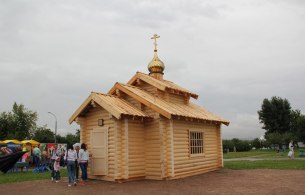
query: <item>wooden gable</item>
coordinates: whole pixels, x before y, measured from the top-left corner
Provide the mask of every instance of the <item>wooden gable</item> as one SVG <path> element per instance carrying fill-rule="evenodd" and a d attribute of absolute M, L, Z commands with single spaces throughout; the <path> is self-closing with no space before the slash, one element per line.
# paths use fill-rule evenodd
<path fill-rule="evenodd" d="M 136 108 L 127 102 L 120 98 L 115 96 L 94 92 L 93 91 L 90 95 L 81 105 L 74 113 L 70 118 L 69 121 L 70 125 L 79 115 L 85 114 L 85 113 L 89 108 L 91 104 L 95 104 L 95 103 L 102 107 L 114 116 L 115 118 L 120 119 L 123 115 L 134 116 L 138 117 L 149 118 L 149 116 L 140 110 Z"/>
<path fill-rule="evenodd" d="M 113 89 L 122 91 L 123 92 L 148 107 L 165 117 L 171 119 L 176 116 L 201 120 L 210 121 L 227 125 L 230 123 L 226 120 L 210 112 L 203 108 L 192 103 L 186 104 L 176 104 L 155 96 L 147 92 L 140 88 L 134 86 L 121 84 L 122 83 L 116 83 L 113 88 Z"/>
<path fill-rule="evenodd" d="M 198 95 L 176 84 L 170 81 L 164 80 L 159 80 L 148 75 L 140 72 L 137 72 L 128 82 L 128 83 L 126 84 L 135 86 L 137 84 L 141 82 L 144 82 L 149 84 L 153 86 L 159 90 L 162 91 L 173 94 L 177 94 L 179 95 L 192 97 L 196 99 L 198 98 Z M 115 92 L 115 88 L 113 88 L 107 93 L 110 94 L 114 94 Z"/>

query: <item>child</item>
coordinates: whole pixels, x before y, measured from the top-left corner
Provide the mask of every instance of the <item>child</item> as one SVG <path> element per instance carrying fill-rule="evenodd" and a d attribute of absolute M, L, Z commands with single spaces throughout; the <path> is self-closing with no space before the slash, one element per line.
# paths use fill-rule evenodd
<path fill-rule="evenodd" d="M 25 152 L 22 156 L 22 161 L 20 162 L 26 162 L 26 161 L 28 157 L 28 153 L 26 148 L 23 148 L 22 151 Z"/>
<path fill-rule="evenodd" d="M 60 178 L 60 157 L 56 156 L 54 163 L 54 176 L 55 182 L 59 182 Z"/>

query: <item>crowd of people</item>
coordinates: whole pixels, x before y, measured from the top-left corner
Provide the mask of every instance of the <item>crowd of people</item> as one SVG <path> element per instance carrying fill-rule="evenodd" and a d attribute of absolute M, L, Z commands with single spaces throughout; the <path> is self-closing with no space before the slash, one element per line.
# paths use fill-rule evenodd
<path fill-rule="evenodd" d="M 47 165 L 51 171 L 51 180 L 55 182 L 60 182 L 60 170 L 62 166 L 67 166 L 69 184 L 68 185 L 69 187 L 73 185 L 76 186 L 77 182 L 82 185 L 86 183 L 88 179 L 87 174 L 87 170 L 89 159 L 89 153 L 87 147 L 85 143 L 81 144 L 77 143 L 73 145 L 68 145 L 67 149 L 59 148 L 57 144 L 55 144 L 50 148 L 49 148 L 44 151 L 39 150 L 39 145 L 35 145 L 32 151 L 33 165 L 37 167 L 43 166 Z M 27 152 L 21 157 L 21 162 L 26 162 L 29 156 Z M 11 152 L 9 148 L 1 147 L 1 152 L 6 154 Z M 79 178 L 79 174 L 80 170 L 81 168 L 81 181 Z"/>
<path fill-rule="evenodd" d="M 82 143 L 80 146 L 80 144 L 68 145 L 67 149 L 63 155 L 62 151 L 55 145 L 53 149 L 50 152 L 51 176 L 51 180 L 57 182 L 59 182 L 60 178 L 60 174 L 61 162 L 64 162 L 66 164 L 68 173 L 68 185 L 70 188 L 73 184 L 75 186 L 77 185 L 77 181 L 79 181 L 79 184 L 84 185 L 87 181 L 88 180 L 87 175 L 87 170 L 89 159 L 89 152 L 88 152 L 86 144 Z M 79 180 L 79 167 L 81 170 L 81 180 Z"/>
<path fill-rule="evenodd" d="M 60 170 L 62 166 L 67 166 L 68 176 L 69 182 L 68 186 L 76 185 L 78 181 L 78 184 L 84 185 L 88 180 L 87 174 L 87 170 L 89 159 L 89 153 L 87 147 L 85 143 L 81 144 L 77 143 L 73 145 L 68 145 L 67 149 L 62 147 L 60 147 L 56 144 L 49 148 L 45 148 L 45 149 L 41 151 L 38 145 L 34 145 L 34 148 L 30 151 L 25 147 L 21 148 L 13 148 L 17 151 L 21 151 L 25 152 L 19 160 L 19 162 L 30 162 L 35 165 L 35 169 L 42 167 L 48 167 L 51 171 L 51 180 L 59 183 L 60 177 Z M 0 155 L 5 155 L 14 153 L 14 151 L 4 145 L 1 145 L 0 150 Z M 79 179 L 79 175 L 80 171 L 81 168 L 81 180 Z"/>

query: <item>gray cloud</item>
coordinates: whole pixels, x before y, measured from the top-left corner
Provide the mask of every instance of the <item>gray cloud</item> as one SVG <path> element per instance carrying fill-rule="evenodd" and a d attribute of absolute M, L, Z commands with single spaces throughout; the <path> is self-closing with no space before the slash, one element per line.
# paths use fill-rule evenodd
<path fill-rule="evenodd" d="M 0 1 L 0 8 L 0 112 L 10 110 L 14 101 L 25 104 L 28 108 L 37 111 L 40 117 L 39 124 L 54 128 L 54 119 L 46 112 L 51 111 L 57 115 L 60 133 L 74 132 L 78 125 L 68 125 L 67 121 L 70 116 L 91 91 L 107 92 L 115 82 L 127 82 L 136 71 L 147 72 L 147 64 L 153 58 L 151 35 L 157 32 L 161 37 L 159 41 L 159 56 L 165 63 L 165 78 L 191 90 L 200 95 L 196 102 L 209 110 L 230 120 L 232 125 L 223 128 L 223 138 L 237 137 L 242 138 L 259 137 L 264 133 L 258 120 L 257 112 L 260 108 L 263 99 L 278 96 L 288 99 L 293 107 L 305 111 L 303 83 L 305 72 L 303 51 L 305 50 L 305 22 L 303 1 L 271 1 L 255 0 L 251 1 L 235 0 L 230 2 L 221 0 L 213 1 L 186 0 L 174 1 L 77 1 L 34 1 Z"/>

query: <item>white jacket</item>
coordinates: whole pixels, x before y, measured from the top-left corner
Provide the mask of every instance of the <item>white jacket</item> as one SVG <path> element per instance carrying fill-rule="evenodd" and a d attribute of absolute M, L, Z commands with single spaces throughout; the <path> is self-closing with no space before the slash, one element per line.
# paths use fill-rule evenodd
<path fill-rule="evenodd" d="M 79 152 L 79 163 L 85 163 L 89 161 L 89 154 L 88 150 L 84 151 L 84 149 L 80 149 Z"/>
<path fill-rule="evenodd" d="M 65 160 L 70 161 L 74 161 L 78 158 L 77 157 L 76 151 L 69 149 L 70 150 L 66 151 L 64 158 Z"/>

